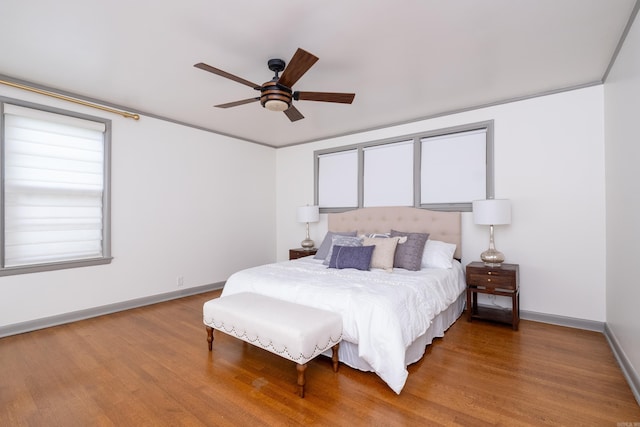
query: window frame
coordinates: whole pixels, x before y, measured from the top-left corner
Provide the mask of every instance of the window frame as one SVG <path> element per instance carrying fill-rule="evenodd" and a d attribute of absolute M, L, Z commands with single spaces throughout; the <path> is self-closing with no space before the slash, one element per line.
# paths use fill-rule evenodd
<path fill-rule="evenodd" d="M 111 152 L 112 122 L 108 119 L 26 101 L 0 96 L 0 177 L 2 184 L 0 188 L 0 277 L 12 275 L 33 273 L 108 264 L 112 262 L 111 247 Z M 103 145 L 104 154 L 103 165 L 102 219 L 102 253 L 100 257 L 16 266 L 10 267 L 5 267 L 5 160 L 5 104 L 10 104 L 22 107 L 70 117 L 101 123 L 105 126 Z"/>
<path fill-rule="evenodd" d="M 494 198 L 494 120 L 488 120 L 417 133 L 392 137 L 374 141 L 360 143 L 314 151 L 314 204 L 318 205 L 319 199 L 319 156 L 345 151 L 357 150 L 358 162 L 357 182 L 358 194 L 358 205 L 353 207 L 320 207 L 320 213 L 328 213 L 343 212 L 364 207 L 364 149 L 368 147 L 397 143 L 413 139 L 414 152 L 413 157 L 413 184 L 414 190 L 412 207 L 441 211 L 449 211 L 470 212 L 472 208 L 472 201 L 455 203 L 421 203 L 421 139 L 443 136 L 459 133 L 482 130 L 486 131 L 485 162 L 486 183 L 485 198 Z"/>

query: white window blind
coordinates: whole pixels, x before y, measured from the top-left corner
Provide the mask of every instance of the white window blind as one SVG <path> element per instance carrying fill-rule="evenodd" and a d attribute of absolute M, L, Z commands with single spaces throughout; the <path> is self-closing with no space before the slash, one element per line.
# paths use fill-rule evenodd
<path fill-rule="evenodd" d="M 364 198 L 363 203 L 364 207 L 375 206 L 413 206 L 414 191 L 413 184 L 413 140 L 401 142 L 364 147 Z"/>
<path fill-rule="evenodd" d="M 486 121 L 408 135 L 377 141 L 360 143 L 345 147 L 315 151 L 314 156 L 316 168 L 315 195 L 322 213 L 342 211 L 355 207 L 386 206 L 416 206 L 429 209 L 471 211 L 471 201 L 493 197 L 493 121 Z"/>
<path fill-rule="evenodd" d="M 4 215 L 4 267 L 24 266 L 103 257 L 103 208 L 105 145 L 105 127 L 103 123 L 17 106 L 4 104 Z"/>
<path fill-rule="evenodd" d="M 358 206 L 358 161 L 357 150 L 347 150 L 318 156 L 318 203 L 320 207 L 354 207 Z"/>
<path fill-rule="evenodd" d="M 487 190 L 486 183 L 487 171 L 486 147 L 487 143 L 486 129 L 456 133 L 434 137 L 421 138 L 421 171 L 420 182 L 421 204 L 454 203 L 463 203 L 486 198 Z"/>

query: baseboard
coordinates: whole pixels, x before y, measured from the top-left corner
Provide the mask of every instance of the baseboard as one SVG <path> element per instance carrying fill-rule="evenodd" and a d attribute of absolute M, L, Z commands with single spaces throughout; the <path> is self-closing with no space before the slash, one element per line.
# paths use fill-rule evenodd
<path fill-rule="evenodd" d="M 601 322 L 581 319 L 563 316 L 520 310 L 520 317 L 522 319 L 529 320 L 574 328 L 599 332 L 604 333 L 605 329 L 605 323 Z"/>
<path fill-rule="evenodd" d="M 106 305 L 44 318 L 19 323 L 6 326 L 0 326 L 0 338 L 46 328 L 113 313 L 189 296 L 223 288 L 225 281 L 211 284 L 199 286 L 171 292 Z"/>
<path fill-rule="evenodd" d="M 620 345 L 615 335 L 609 326 L 605 324 L 605 329 L 604 334 L 608 341 L 611 348 L 632 391 L 639 405 L 640 405 L 640 376 L 633 366 Z"/>

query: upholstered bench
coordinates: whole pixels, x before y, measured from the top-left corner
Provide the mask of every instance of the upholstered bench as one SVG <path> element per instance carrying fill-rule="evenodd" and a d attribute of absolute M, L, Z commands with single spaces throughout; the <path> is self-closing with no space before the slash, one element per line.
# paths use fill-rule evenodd
<path fill-rule="evenodd" d="M 331 347 L 334 373 L 338 371 L 338 347 L 342 337 L 342 317 L 336 313 L 253 293 L 239 293 L 207 301 L 203 307 L 203 321 L 206 326 L 209 351 L 213 349 L 213 328 L 260 347 L 296 363 L 298 391 L 300 397 L 304 397 L 306 363 Z"/>

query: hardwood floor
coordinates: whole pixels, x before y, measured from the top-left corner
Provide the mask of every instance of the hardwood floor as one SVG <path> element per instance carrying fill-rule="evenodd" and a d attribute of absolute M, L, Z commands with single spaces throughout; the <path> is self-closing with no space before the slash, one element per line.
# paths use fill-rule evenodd
<path fill-rule="evenodd" d="M 640 424 L 640 410 L 602 334 L 521 320 L 517 333 L 509 327 L 460 318 L 442 339 L 435 340 L 422 360 L 410 366 L 408 382 L 400 395 L 396 395 L 373 373 L 363 373 L 341 364 L 338 374 L 333 372 L 329 358 L 319 357 L 308 364 L 306 398 L 298 398 L 294 363 L 216 331 L 213 352 L 209 353 L 201 314 L 203 302 L 220 295 L 217 291 L 61 326 L 0 339 L 0 426 L 198 426 L 327 425 L 350 426 L 455 425 L 470 426 L 493 425 L 516 426 L 520 425 L 609 426 Z"/>

